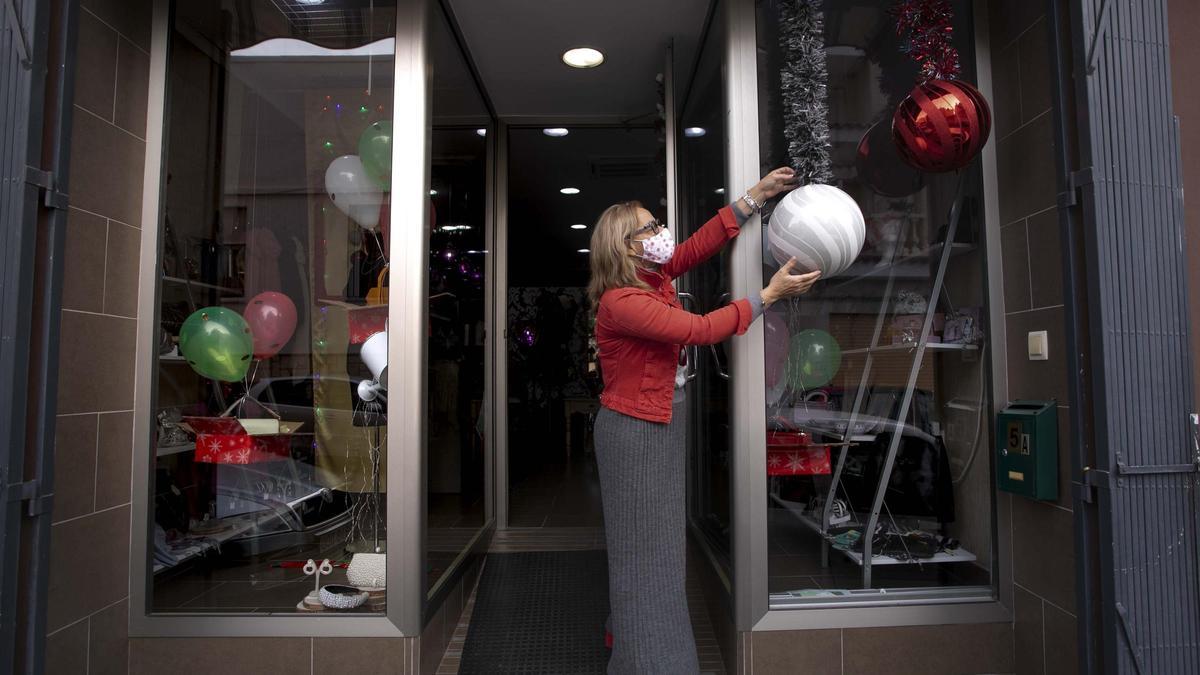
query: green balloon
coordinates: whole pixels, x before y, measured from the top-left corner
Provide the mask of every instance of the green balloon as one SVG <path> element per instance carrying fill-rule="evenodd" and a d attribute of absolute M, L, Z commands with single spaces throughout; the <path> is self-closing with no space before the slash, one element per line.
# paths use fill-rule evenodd
<path fill-rule="evenodd" d="M 239 381 L 244 378 L 250 365 L 253 348 L 253 338 L 247 323 L 239 313 L 220 307 L 208 307 L 196 311 L 185 320 L 180 331 L 180 351 L 192 368 L 201 375 L 211 379 L 229 382 Z"/>
<path fill-rule="evenodd" d="M 788 381 L 794 390 L 803 391 L 824 386 L 831 382 L 840 368 L 842 353 L 839 345 L 832 335 L 820 329 L 806 329 L 793 336 L 790 342 L 787 370 Z"/>
<path fill-rule="evenodd" d="M 391 121 L 382 120 L 370 124 L 360 137 L 358 145 L 359 155 L 367 175 L 386 190 L 390 187 L 391 173 L 392 127 Z"/>

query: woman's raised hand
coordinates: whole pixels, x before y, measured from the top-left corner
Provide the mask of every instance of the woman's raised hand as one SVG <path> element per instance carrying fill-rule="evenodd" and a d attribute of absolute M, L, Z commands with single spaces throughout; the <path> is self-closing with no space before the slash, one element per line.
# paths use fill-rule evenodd
<path fill-rule="evenodd" d="M 761 292 L 760 296 L 765 307 L 780 299 L 798 296 L 809 291 L 822 274 L 819 270 L 804 274 L 794 275 L 792 271 L 796 263 L 796 258 L 792 257 L 773 275 L 769 283 Z"/>
<path fill-rule="evenodd" d="M 789 167 L 781 167 L 772 171 L 765 176 L 749 191 L 754 199 L 761 204 L 778 195 L 798 187 L 798 179 L 793 169 Z"/>

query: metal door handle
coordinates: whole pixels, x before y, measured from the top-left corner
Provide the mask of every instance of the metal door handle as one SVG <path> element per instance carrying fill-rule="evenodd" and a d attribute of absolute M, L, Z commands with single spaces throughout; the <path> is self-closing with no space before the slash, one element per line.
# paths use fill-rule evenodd
<path fill-rule="evenodd" d="M 698 375 L 697 368 L 697 351 L 695 345 L 689 345 L 684 348 L 687 355 L 687 368 L 685 372 L 686 381 L 689 382 L 695 379 Z M 677 296 L 683 305 L 685 300 L 689 303 L 694 303 L 694 297 L 691 293 L 683 292 L 677 292 Z"/>
<path fill-rule="evenodd" d="M 710 344 L 709 346 L 716 368 L 718 376 L 725 380 L 729 380 L 731 375 L 722 367 L 715 344 Z"/>

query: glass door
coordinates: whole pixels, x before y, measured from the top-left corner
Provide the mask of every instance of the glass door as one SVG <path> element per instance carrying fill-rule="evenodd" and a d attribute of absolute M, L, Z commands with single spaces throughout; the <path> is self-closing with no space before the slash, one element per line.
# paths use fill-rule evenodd
<path fill-rule="evenodd" d="M 687 442 L 689 462 L 689 520 L 693 531 L 698 533 L 727 576 L 731 567 L 731 474 L 730 393 L 727 354 L 723 344 L 689 349 L 695 378 L 688 387 L 689 423 Z M 702 45 L 699 63 L 681 108 L 676 139 L 680 214 L 676 226 L 681 240 L 690 235 L 727 203 L 722 66 L 724 22 L 718 9 Z M 730 265 L 732 248 L 728 248 L 683 276 L 681 286 L 687 295 L 680 294 L 687 310 L 699 313 L 711 311 L 730 301 Z"/>

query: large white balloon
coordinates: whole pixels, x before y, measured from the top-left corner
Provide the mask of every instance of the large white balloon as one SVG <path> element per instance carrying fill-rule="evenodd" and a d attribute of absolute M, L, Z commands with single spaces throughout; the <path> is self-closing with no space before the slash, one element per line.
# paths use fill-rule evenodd
<path fill-rule="evenodd" d="M 830 278 L 846 270 L 860 254 L 865 240 L 865 223 L 861 210 L 850 196 L 836 187 L 820 184 L 810 184 L 790 192 L 781 200 L 772 213 L 766 236 L 769 251 L 777 263 L 781 265 L 794 256 L 797 260 L 796 270 L 805 272 L 821 269 L 823 278 Z"/>
<path fill-rule="evenodd" d="M 379 222 L 381 205 L 383 201 L 383 192 L 377 183 L 368 176 L 359 155 L 344 155 L 333 160 L 327 169 L 325 176 L 326 190 L 336 207 L 361 226 L 369 230 L 375 230 Z"/>

